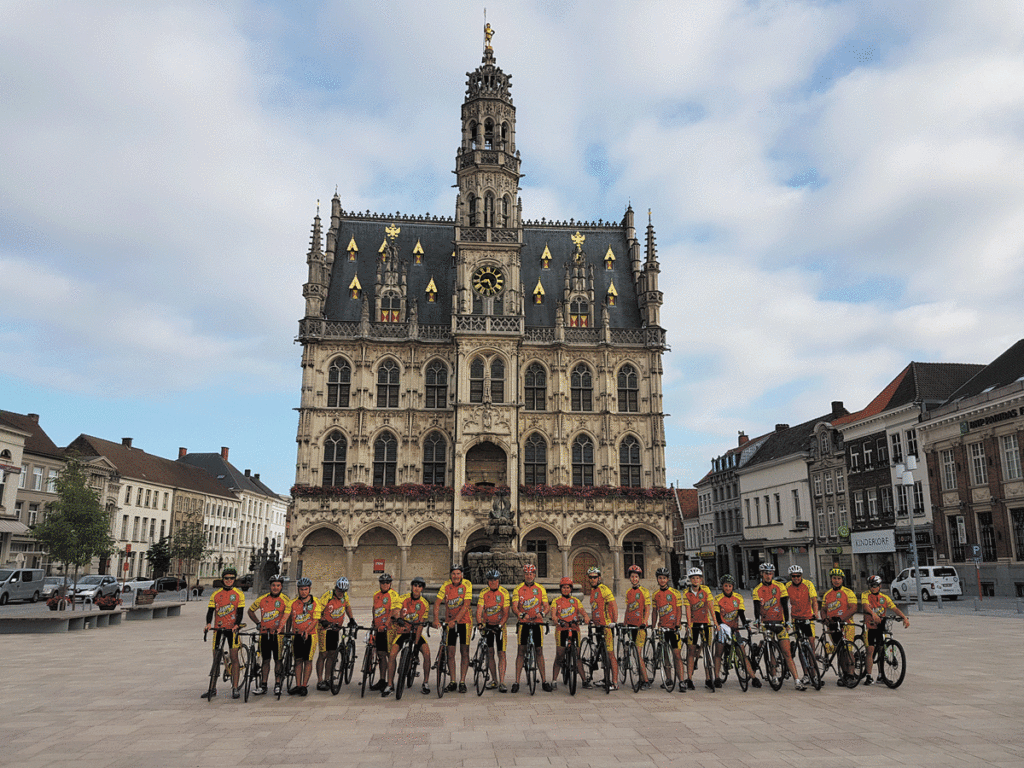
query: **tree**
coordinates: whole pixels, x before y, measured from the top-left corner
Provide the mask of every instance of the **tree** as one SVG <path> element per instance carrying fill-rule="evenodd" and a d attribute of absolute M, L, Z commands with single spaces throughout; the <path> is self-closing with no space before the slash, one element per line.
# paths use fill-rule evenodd
<path fill-rule="evenodd" d="M 146 553 L 146 557 L 156 577 L 163 576 L 169 572 L 172 560 L 172 548 L 171 541 L 168 537 L 164 536 L 159 541 L 152 545 Z"/>
<path fill-rule="evenodd" d="M 187 522 L 178 527 L 172 536 L 171 549 L 171 556 L 183 560 L 187 565 L 186 570 L 188 574 L 192 573 L 193 564 L 206 558 L 212 550 L 201 522 Z"/>
<path fill-rule="evenodd" d="M 86 469 L 78 458 L 72 456 L 67 459 L 56 480 L 57 501 L 49 502 L 44 520 L 32 530 L 32 535 L 49 554 L 51 559 L 63 563 L 66 570 L 74 569 L 73 583 L 77 586 L 79 568 L 87 566 L 94 557 L 104 558 L 113 551 L 115 543 L 110 535 L 110 515 L 103 507 L 96 491 L 88 486 Z"/>

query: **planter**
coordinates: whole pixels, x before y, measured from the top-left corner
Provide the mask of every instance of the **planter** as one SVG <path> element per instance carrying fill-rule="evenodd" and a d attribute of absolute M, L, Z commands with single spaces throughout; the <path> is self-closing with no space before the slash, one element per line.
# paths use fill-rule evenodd
<path fill-rule="evenodd" d="M 148 605 L 153 603 L 156 596 L 152 594 L 147 594 L 144 592 L 140 592 L 136 595 L 135 602 L 136 605 Z"/>

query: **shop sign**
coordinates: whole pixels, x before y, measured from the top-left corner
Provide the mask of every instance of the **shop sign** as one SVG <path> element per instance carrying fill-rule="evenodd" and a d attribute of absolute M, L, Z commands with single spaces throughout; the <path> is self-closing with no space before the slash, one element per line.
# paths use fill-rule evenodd
<path fill-rule="evenodd" d="M 895 552 L 895 537 L 893 529 L 861 532 L 852 532 L 851 537 L 852 550 L 854 554 L 883 553 Z"/>
<path fill-rule="evenodd" d="M 930 532 L 926 531 L 915 531 L 916 537 L 916 542 L 918 547 L 930 547 L 932 543 L 931 540 Z M 906 548 L 910 546 L 911 537 L 909 532 L 896 532 L 896 546 L 902 548 Z"/>
<path fill-rule="evenodd" d="M 961 422 L 960 425 L 961 434 L 967 434 L 970 430 L 979 429 L 994 424 L 1017 418 L 1021 412 L 1017 409 L 1009 409 L 1009 410 L 994 414 L 975 420 Z"/>
<path fill-rule="evenodd" d="M 714 551 L 702 551 L 697 553 L 697 556 L 705 560 L 710 560 L 715 558 L 716 554 Z"/>
<path fill-rule="evenodd" d="M 825 554 L 832 555 L 839 555 L 843 554 L 843 547 L 829 547 L 824 550 Z"/>
<path fill-rule="evenodd" d="M 373 573 L 385 573 L 385 559 L 375 559 L 373 562 Z"/>

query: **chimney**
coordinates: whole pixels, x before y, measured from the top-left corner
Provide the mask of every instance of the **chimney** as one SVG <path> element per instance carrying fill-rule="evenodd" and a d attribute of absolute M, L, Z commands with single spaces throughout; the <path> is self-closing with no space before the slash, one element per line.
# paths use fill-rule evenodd
<path fill-rule="evenodd" d="M 742 446 L 748 442 L 749 442 L 749 438 L 743 431 L 739 431 L 738 446 Z"/>
<path fill-rule="evenodd" d="M 244 472 L 245 477 L 250 477 L 251 470 L 249 469 L 245 469 Z"/>
<path fill-rule="evenodd" d="M 260 473 L 256 473 L 252 476 L 256 479 L 255 480 L 259 481 L 260 477 Z"/>
<path fill-rule="evenodd" d="M 228 447 L 221 447 L 221 453 L 220 451 L 221 458 L 225 461 L 229 460 L 228 459 L 229 449 Z"/>
<path fill-rule="evenodd" d="M 38 414 L 30 413 L 31 414 L 27 414 L 28 418 L 33 421 L 33 422 L 38 424 L 39 420 L 39 416 Z"/>
<path fill-rule="evenodd" d="M 182 459 L 186 456 L 188 452 L 186 447 L 179 447 L 178 452 L 178 459 Z"/>
<path fill-rule="evenodd" d="M 787 424 L 776 424 L 775 427 L 775 431 L 778 432 L 784 431 L 789 429 L 789 425 Z"/>
<path fill-rule="evenodd" d="M 841 416 L 845 414 L 845 410 L 844 406 L 843 401 L 832 401 L 832 414 L 833 418 Z"/>
<path fill-rule="evenodd" d="M 132 448 L 132 437 L 123 437 L 121 443 L 123 447 Z"/>

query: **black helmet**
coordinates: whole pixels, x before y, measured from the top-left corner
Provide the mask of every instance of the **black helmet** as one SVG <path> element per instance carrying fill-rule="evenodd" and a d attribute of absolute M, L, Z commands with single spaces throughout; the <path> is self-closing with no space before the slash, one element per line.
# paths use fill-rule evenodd
<path fill-rule="evenodd" d="M 671 577 L 670 569 L 663 567 L 656 569 L 656 576 Z"/>
<path fill-rule="evenodd" d="M 379 583 L 391 583 L 393 580 L 391 574 L 385 572 L 380 575 L 379 580 L 378 578 Z"/>
<path fill-rule="evenodd" d="M 424 578 L 420 576 L 415 576 L 411 581 L 410 585 L 413 586 L 418 585 L 425 589 L 426 583 Z"/>

